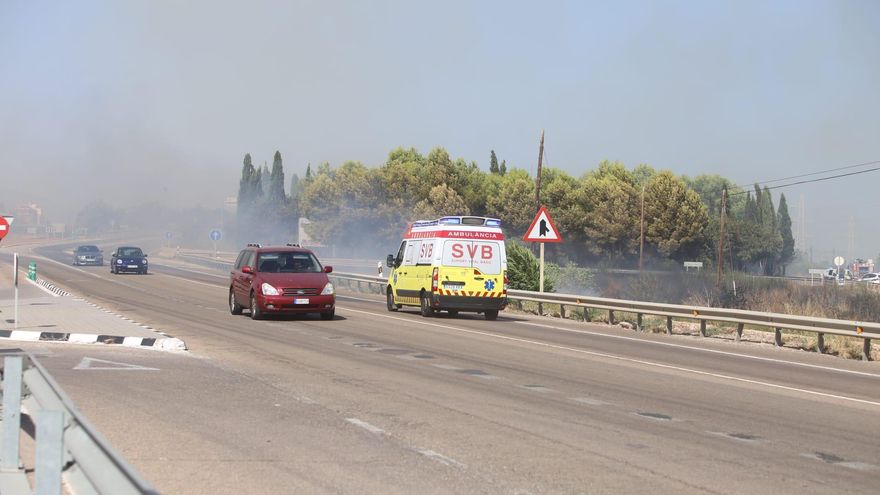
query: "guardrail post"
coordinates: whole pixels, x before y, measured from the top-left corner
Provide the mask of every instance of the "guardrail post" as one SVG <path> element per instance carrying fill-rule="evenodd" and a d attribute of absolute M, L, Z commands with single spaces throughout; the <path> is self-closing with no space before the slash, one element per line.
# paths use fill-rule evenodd
<path fill-rule="evenodd" d="M 672 335 L 673 323 L 672 318 L 671 316 L 667 316 L 666 323 L 666 331 L 667 335 Z"/>
<path fill-rule="evenodd" d="M 566 318 L 565 312 L 565 308 L 563 304 L 560 304 L 560 317 L 564 319 L 565 318 Z"/>
<path fill-rule="evenodd" d="M 817 333 L 817 352 L 821 354 L 823 354 L 825 351 L 824 333 L 819 332 L 821 333 Z"/>
<path fill-rule="evenodd" d="M 735 336 L 735 342 L 739 343 L 741 341 L 743 332 L 744 324 L 742 323 L 738 323 L 737 326 Z"/>
<path fill-rule="evenodd" d="M 776 326 L 775 331 L 775 335 L 774 342 L 776 347 L 782 347 L 783 345 L 782 335 L 781 331 L 782 329 Z"/>
<path fill-rule="evenodd" d="M 636 329 L 639 331 L 643 331 L 643 314 L 641 313 L 637 313 Z"/>
<path fill-rule="evenodd" d="M 583 307 L 583 321 L 585 322 L 589 322 L 591 321 L 590 314 L 590 309 L 587 307 Z"/>
<path fill-rule="evenodd" d="M 21 420 L 21 405 L 23 358 L 19 356 L 7 356 L 4 361 L 3 380 L 2 443 L 0 454 L 0 471 L 17 471 L 19 467 L 19 444 Z"/>
<path fill-rule="evenodd" d="M 863 339 L 863 349 L 862 360 L 867 361 L 871 361 L 871 354 L 872 346 L 870 337 Z"/>
<path fill-rule="evenodd" d="M 44 410 L 37 414 L 36 435 L 35 470 L 35 495 L 60 495 L 63 463 L 63 446 L 64 412 Z"/>
<path fill-rule="evenodd" d="M 707 336 L 706 331 L 706 324 L 707 324 L 705 319 L 701 319 L 703 320 L 700 320 L 700 333 L 701 337 L 705 337 Z"/>
<path fill-rule="evenodd" d="M 537 312 L 539 316 L 543 316 L 544 312 L 543 311 L 543 303 L 539 302 L 538 304 L 538 308 Z"/>
<path fill-rule="evenodd" d="M 608 310 L 608 322 L 610 325 L 614 325 L 615 323 L 614 314 L 614 310 Z"/>

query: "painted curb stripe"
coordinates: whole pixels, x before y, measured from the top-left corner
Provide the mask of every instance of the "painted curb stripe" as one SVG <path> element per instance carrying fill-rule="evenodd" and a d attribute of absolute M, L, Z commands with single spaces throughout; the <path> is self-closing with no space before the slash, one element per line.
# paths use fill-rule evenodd
<path fill-rule="evenodd" d="M 23 331 L 16 330 L 9 331 L 0 331 L 0 340 L 9 340 L 35 342 L 66 342 L 80 344 L 95 344 L 120 345 L 128 347 L 150 347 L 167 350 L 188 350 L 182 340 L 175 338 L 132 337 L 91 334 Z"/>

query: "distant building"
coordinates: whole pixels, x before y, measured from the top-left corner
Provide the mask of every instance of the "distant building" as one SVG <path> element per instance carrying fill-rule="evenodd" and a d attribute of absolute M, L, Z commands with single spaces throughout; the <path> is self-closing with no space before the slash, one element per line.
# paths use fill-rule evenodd
<path fill-rule="evenodd" d="M 43 217 L 42 209 L 37 204 L 26 204 L 17 206 L 14 210 L 15 221 L 18 227 L 36 227 L 42 225 Z"/>
<path fill-rule="evenodd" d="M 233 196 L 230 196 L 225 199 L 224 204 L 224 210 L 231 213 L 236 213 L 238 204 L 237 203 L 237 197 Z"/>

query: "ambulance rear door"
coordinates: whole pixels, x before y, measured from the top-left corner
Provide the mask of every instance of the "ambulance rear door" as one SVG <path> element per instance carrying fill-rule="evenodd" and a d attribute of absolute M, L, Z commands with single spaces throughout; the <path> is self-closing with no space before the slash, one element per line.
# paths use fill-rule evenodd
<path fill-rule="evenodd" d="M 441 260 L 440 281 L 439 287 L 446 294 L 458 294 L 464 291 L 470 295 L 481 292 L 489 292 L 500 291 L 503 286 L 502 259 L 503 253 L 503 245 L 500 241 L 447 239 L 444 243 Z"/>

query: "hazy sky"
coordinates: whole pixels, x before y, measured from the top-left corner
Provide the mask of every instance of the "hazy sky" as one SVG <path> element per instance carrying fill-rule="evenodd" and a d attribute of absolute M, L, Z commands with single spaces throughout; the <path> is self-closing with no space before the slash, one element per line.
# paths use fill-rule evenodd
<path fill-rule="evenodd" d="M 436 145 L 487 169 L 490 148 L 511 166 L 535 171 L 539 131 L 546 129 L 546 163 L 579 176 L 604 159 L 620 160 L 630 167 L 643 163 L 680 174 L 720 173 L 741 185 L 880 159 L 880 4 L 877 0 L 528 2 L 502 1 L 384 2 L 64 1 L 0 0 L 0 200 L 8 209 L 20 202 L 40 202 L 52 217 L 65 222 L 86 203 L 99 197 L 118 207 L 153 199 L 175 205 L 219 206 L 224 198 L 236 194 L 243 153 L 250 152 L 259 165 L 281 150 L 287 175 L 304 172 L 307 163 L 358 161 L 379 166 L 392 148 L 411 145 L 426 153 Z M 815 258 L 848 253 L 852 229 L 855 256 L 876 257 L 880 249 L 878 171 L 845 179 L 783 189 L 796 220 L 803 197 L 807 248 L 813 245 Z"/>

